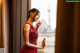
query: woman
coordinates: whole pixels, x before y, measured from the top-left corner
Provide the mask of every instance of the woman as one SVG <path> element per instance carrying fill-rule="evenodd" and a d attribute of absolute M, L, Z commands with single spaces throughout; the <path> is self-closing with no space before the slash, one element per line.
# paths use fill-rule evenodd
<path fill-rule="evenodd" d="M 37 46 L 37 42 L 38 34 L 38 29 L 41 24 L 41 22 L 39 22 L 38 21 L 39 17 L 39 13 L 40 13 L 38 9 L 33 8 L 33 9 L 30 10 L 29 13 L 27 21 L 24 25 L 23 28 L 23 32 L 24 44 L 23 48 L 22 48 L 20 53 L 37 53 L 37 49 L 44 49 L 45 47 L 45 37 L 43 40 L 41 46 Z M 37 24 L 35 29 L 33 26 L 33 22 L 38 22 Z"/>

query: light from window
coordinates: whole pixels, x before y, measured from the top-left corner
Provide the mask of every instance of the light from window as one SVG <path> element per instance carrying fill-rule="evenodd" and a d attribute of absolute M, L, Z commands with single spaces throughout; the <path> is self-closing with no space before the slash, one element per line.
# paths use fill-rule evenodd
<path fill-rule="evenodd" d="M 57 0 L 31 0 L 31 8 L 36 8 L 40 10 L 40 18 L 39 19 L 42 23 L 39 29 L 39 32 L 38 45 L 42 44 L 41 43 L 43 38 L 46 37 L 46 42 L 47 40 L 46 45 L 45 49 L 41 50 L 39 48 L 38 53 L 54 53 L 55 41 L 55 35 L 56 25 L 56 21 L 57 7 Z"/>

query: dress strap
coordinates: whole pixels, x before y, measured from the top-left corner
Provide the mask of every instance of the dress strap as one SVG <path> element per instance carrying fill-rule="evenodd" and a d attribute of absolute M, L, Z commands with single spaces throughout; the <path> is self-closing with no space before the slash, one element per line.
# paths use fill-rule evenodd
<path fill-rule="evenodd" d="M 33 25 L 29 23 L 26 24 L 28 24 L 33 28 L 35 29 Z"/>

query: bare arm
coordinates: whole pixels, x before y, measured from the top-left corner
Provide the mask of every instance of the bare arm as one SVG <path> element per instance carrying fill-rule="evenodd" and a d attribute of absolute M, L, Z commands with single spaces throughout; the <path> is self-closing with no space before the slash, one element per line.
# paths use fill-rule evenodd
<path fill-rule="evenodd" d="M 41 49 L 43 48 L 36 45 L 29 42 L 29 34 L 30 26 L 31 25 L 27 24 L 25 25 L 24 26 L 24 30 L 23 28 L 24 32 L 24 40 L 25 44 L 29 47 Z"/>
<path fill-rule="evenodd" d="M 39 20 L 36 27 L 37 32 L 39 27 L 41 24 L 41 22 Z"/>

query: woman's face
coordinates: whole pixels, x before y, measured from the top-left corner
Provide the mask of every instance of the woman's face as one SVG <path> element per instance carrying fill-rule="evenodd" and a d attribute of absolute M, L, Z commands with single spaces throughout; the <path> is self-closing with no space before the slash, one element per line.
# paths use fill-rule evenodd
<path fill-rule="evenodd" d="M 34 21 L 36 21 L 37 22 L 40 16 L 39 14 L 34 17 Z"/>
<path fill-rule="evenodd" d="M 38 14 L 35 13 L 37 12 L 31 12 L 30 14 L 33 20 L 33 21 L 37 21 L 39 19 L 40 15 Z"/>

